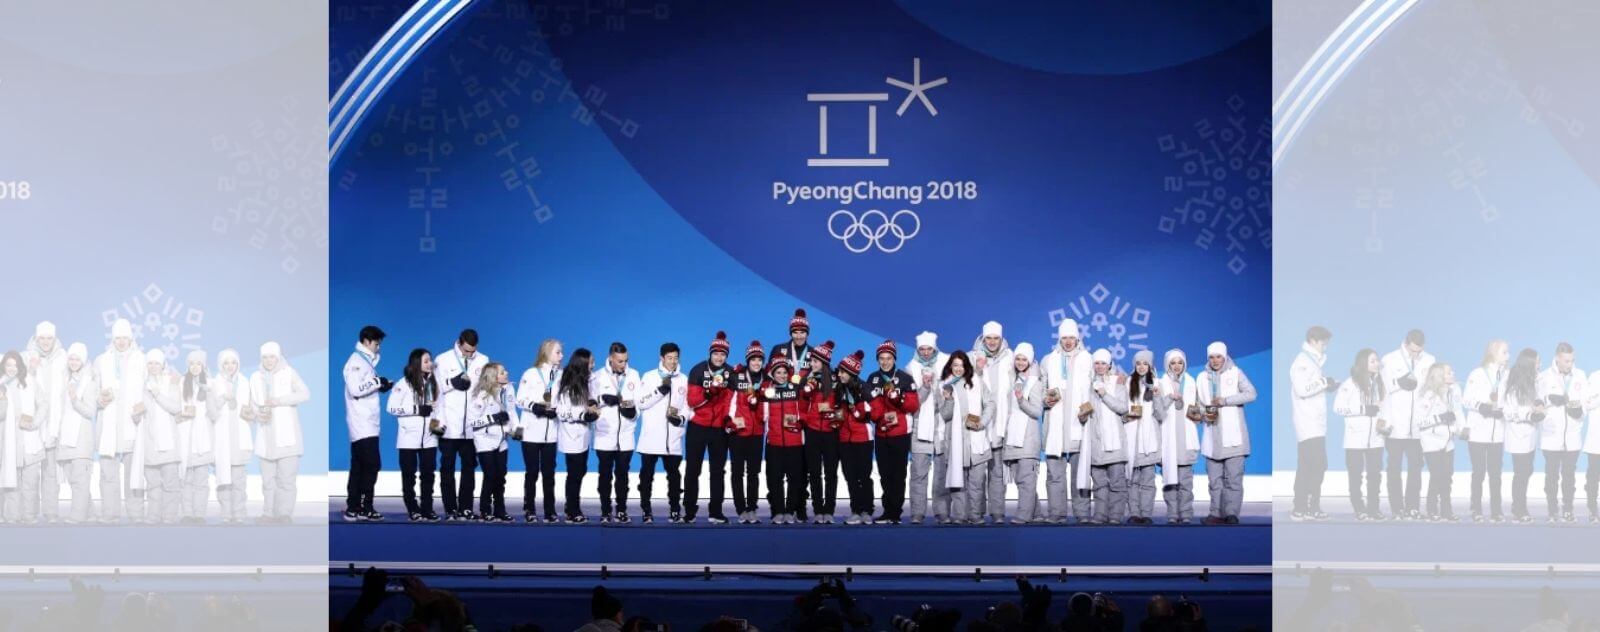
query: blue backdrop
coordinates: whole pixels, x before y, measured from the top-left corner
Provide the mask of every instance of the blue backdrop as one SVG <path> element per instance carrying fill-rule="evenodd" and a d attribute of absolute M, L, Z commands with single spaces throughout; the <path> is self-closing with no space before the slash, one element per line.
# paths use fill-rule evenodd
<path fill-rule="evenodd" d="M 372 322 L 390 332 L 380 373 L 396 378 L 411 347 L 446 350 L 462 326 L 479 330 L 483 351 L 521 375 L 545 336 L 597 350 L 618 339 L 632 348 L 634 368 L 652 369 L 662 340 L 683 345 L 686 365 L 701 360 L 715 330 L 726 329 L 735 347 L 784 339 L 789 313 L 799 305 L 810 312 L 814 342 L 835 339 L 842 355 L 893 337 L 907 355 L 916 333 L 932 329 L 945 349 L 970 348 L 985 320 L 999 320 L 1012 344 L 1029 340 L 1043 356 L 1062 317 L 1077 317 L 1092 348 L 1110 347 L 1126 368 L 1136 349 L 1182 347 L 1197 365 L 1208 341 L 1225 339 L 1262 394 L 1248 411 L 1256 452 L 1247 470 L 1270 472 L 1270 181 L 1267 169 L 1270 17 L 1263 2 L 1240 2 L 1202 11 L 1180 2 L 1161 10 L 1030 5 L 980 11 L 960 3 L 900 5 L 889 2 L 627 3 L 475 3 L 407 68 L 359 126 L 332 169 L 331 389 L 359 327 Z M 405 6 L 371 12 L 334 2 L 332 90 Z M 835 192 L 841 187 L 899 199 L 789 199 L 789 191 Z M 858 217 L 870 231 L 897 214 L 900 231 L 838 239 Z M 335 399 L 330 443 L 347 445 L 342 406 Z M 815 167 L 812 159 L 880 160 L 885 166 Z M 348 468 L 348 453 L 335 448 L 331 468 Z M 920 79 L 924 101 L 906 87 Z"/>

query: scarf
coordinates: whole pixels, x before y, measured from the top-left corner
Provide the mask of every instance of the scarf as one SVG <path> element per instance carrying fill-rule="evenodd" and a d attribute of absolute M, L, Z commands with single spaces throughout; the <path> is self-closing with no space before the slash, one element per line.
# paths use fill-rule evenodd
<path fill-rule="evenodd" d="M 85 382 L 84 378 L 87 373 L 88 366 L 87 362 L 78 372 L 68 372 L 65 388 L 64 408 L 62 412 L 63 416 L 71 415 L 70 423 L 59 426 L 58 444 L 69 448 L 77 448 L 81 424 L 81 418 L 74 405 L 81 396 L 81 390 Z"/>
<path fill-rule="evenodd" d="M 1033 420 L 1021 411 L 1018 395 L 1026 396 L 1037 378 L 1031 366 L 1029 370 L 1020 375 L 1013 375 L 1011 392 L 1007 395 L 1006 416 L 1006 425 L 1003 431 L 1003 437 L 1008 447 L 1019 448 L 1024 447 L 1027 432 L 1027 424 Z M 1011 372 L 1015 374 L 1014 367 Z"/>
<path fill-rule="evenodd" d="M 1111 417 L 1110 421 L 1114 424 L 1121 425 L 1115 415 L 1104 402 L 1104 396 L 1091 390 L 1090 398 L 1095 408 L 1088 423 L 1097 425 L 1094 429 L 1084 432 L 1076 476 L 1076 487 L 1081 490 L 1092 489 L 1090 473 L 1092 457 L 1096 449 L 1094 439 L 1097 435 L 1106 441 L 1105 451 L 1114 451 L 1122 448 L 1122 433 L 1120 428 L 1113 426 L 1110 432 L 1106 431 L 1103 417 Z M 1115 387 L 1115 371 L 1113 367 L 1103 376 L 1096 376 L 1093 381 L 1102 382 L 1111 382 L 1105 387 L 1108 393 Z M 1112 414 L 1103 416 L 1102 409 Z M 1077 411 L 1068 411 L 1076 417 Z"/>
<path fill-rule="evenodd" d="M 288 418 L 294 411 L 283 409 L 292 407 L 275 406 L 270 409 L 269 417 L 274 445 L 278 448 L 286 448 L 294 446 L 296 442 L 295 429 Z M 280 357 L 279 364 L 275 370 L 269 372 L 263 371 L 263 401 L 274 398 L 278 394 L 290 394 L 293 389 L 293 372 L 286 364 L 284 359 Z"/>
<path fill-rule="evenodd" d="M 1201 376 L 1206 379 L 1201 399 L 1208 403 L 1217 397 L 1225 400 L 1240 393 L 1237 370 L 1231 358 L 1227 358 L 1222 369 L 1212 371 L 1208 362 L 1206 370 Z M 1218 412 L 1218 420 L 1214 426 L 1215 432 L 1220 432 L 1220 442 L 1222 447 L 1236 447 L 1242 444 L 1242 411 L 1236 406 L 1222 406 Z M 1216 454 L 1212 446 L 1218 442 L 1210 435 L 1213 430 L 1208 430 L 1207 440 L 1203 442 L 1203 450 L 1208 458 Z"/>
<path fill-rule="evenodd" d="M 1155 406 L 1162 404 L 1156 397 L 1146 402 L 1144 397 L 1151 385 L 1147 383 L 1141 391 L 1138 403 L 1130 400 L 1130 404 L 1139 403 L 1142 409 L 1140 418 L 1131 424 L 1123 424 L 1124 437 L 1125 443 L 1131 445 L 1126 471 L 1130 477 L 1136 468 L 1135 462 L 1138 456 L 1145 453 L 1148 446 L 1160 446 L 1160 435 L 1153 418 Z M 1135 372 L 1129 380 L 1136 380 L 1140 377 Z M 1156 382 L 1152 376 L 1152 382 Z"/>
<path fill-rule="evenodd" d="M 1177 479 L 1180 444 L 1185 451 L 1198 449 L 1193 423 L 1186 418 L 1187 406 L 1198 401 L 1194 380 L 1187 373 L 1174 378 L 1170 373 L 1164 378 L 1166 393 L 1162 396 L 1169 397 L 1173 394 L 1179 394 L 1182 399 L 1171 405 L 1167 412 L 1167 420 L 1161 438 L 1161 465 L 1165 484 L 1175 484 Z"/>

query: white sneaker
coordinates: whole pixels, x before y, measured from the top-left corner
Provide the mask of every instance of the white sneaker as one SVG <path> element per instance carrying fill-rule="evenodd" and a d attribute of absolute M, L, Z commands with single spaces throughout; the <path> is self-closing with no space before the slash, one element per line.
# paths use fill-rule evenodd
<path fill-rule="evenodd" d="M 862 517 L 858 514 L 853 514 L 846 519 L 845 524 L 850 525 L 858 525 L 862 524 Z"/>

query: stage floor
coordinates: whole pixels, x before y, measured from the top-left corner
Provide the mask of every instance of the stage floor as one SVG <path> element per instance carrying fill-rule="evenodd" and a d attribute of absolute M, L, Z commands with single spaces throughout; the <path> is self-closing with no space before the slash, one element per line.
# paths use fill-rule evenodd
<path fill-rule="evenodd" d="M 1587 515 L 1580 509 L 1577 523 L 1550 523 L 1545 520 L 1543 503 L 1529 504 L 1535 519 L 1530 523 L 1474 523 L 1462 503 L 1455 507 L 1461 522 L 1356 522 L 1348 498 L 1323 498 L 1323 509 L 1332 515 L 1328 522 L 1291 521 L 1289 517 L 1290 498 L 1275 503 L 1273 541 L 1277 565 L 1298 563 L 1311 568 L 1320 563 L 1390 566 L 1413 565 L 1535 565 L 1600 564 L 1600 550 L 1593 545 L 1600 534 L 1600 526 L 1587 522 Z"/>
<path fill-rule="evenodd" d="M 0 526 L 0 566 L 64 565 L 121 566 L 164 565 L 208 565 L 213 564 L 263 566 L 321 563 L 325 558 L 326 517 L 320 513 L 321 503 L 298 503 L 291 524 L 260 525 L 253 521 L 262 514 L 260 500 L 246 503 L 247 523 L 226 526 L 218 520 L 214 504 L 207 523 L 196 525 L 172 524 L 155 525 L 134 523 L 105 524 L 95 523 L 73 524 L 7 523 Z"/>
<path fill-rule="evenodd" d="M 1271 564 L 1271 523 L 1268 503 L 1249 503 L 1239 526 L 1166 526 L 1158 509 L 1156 526 L 991 525 L 987 526 L 897 525 L 711 525 L 702 515 L 695 524 L 639 523 L 602 525 L 594 520 L 599 508 L 586 502 L 587 524 L 504 524 L 407 522 L 400 499 L 379 497 L 378 508 L 388 519 L 379 523 L 345 523 L 338 517 L 344 506 L 343 498 L 330 498 L 329 557 L 336 568 L 348 563 L 404 568 L 407 563 L 470 565 L 604 564 L 739 565 L 957 566 L 961 567 L 1054 566 L 1185 566 L 1190 567 L 1263 566 Z M 1206 508 L 1197 504 L 1196 513 L 1203 516 Z"/>

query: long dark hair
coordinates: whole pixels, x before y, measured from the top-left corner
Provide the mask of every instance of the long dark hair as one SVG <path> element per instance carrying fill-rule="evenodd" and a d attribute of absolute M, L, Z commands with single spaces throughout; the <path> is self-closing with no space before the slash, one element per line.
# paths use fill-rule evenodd
<path fill-rule="evenodd" d="M 1536 398 L 1536 380 L 1539 367 L 1538 353 L 1533 348 L 1524 348 L 1519 354 L 1509 372 L 1507 380 L 1507 393 L 1515 394 L 1521 403 L 1532 403 Z"/>
<path fill-rule="evenodd" d="M 431 372 L 425 374 L 422 369 L 422 357 L 429 355 L 429 350 L 422 348 L 416 348 L 411 351 L 402 375 L 403 380 L 411 387 L 419 402 L 431 402 L 436 400 L 438 395 L 438 386 L 436 380 Z"/>
<path fill-rule="evenodd" d="M 27 387 L 27 365 L 23 360 L 19 352 L 12 350 L 5 353 L 3 359 L 0 359 L 0 377 L 3 377 L 3 362 L 8 361 L 14 362 L 17 369 L 17 380 L 19 387 Z"/>
<path fill-rule="evenodd" d="M 587 402 L 589 398 L 589 383 L 593 355 L 588 349 L 580 347 L 572 353 L 560 377 L 559 393 L 576 402 Z"/>
<path fill-rule="evenodd" d="M 199 389 L 205 387 L 207 383 L 208 377 L 206 369 L 203 367 L 201 373 L 197 375 L 193 374 L 185 362 L 183 377 L 183 399 L 186 401 L 194 399 L 199 393 Z"/>
<path fill-rule="evenodd" d="M 1153 385 L 1156 372 L 1156 368 L 1152 358 L 1149 371 L 1141 378 L 1137 373 L 1137 360 L 1135 360 L 1133 369 L 1130 373 L 1130 377 L 1128 387 L 1129 402 L 1135 402 L 1147 388 Z"/>
<path fill-rule="evenodd" d="M 953 375 L 952 368 L 952 364 L 959 359 L 962 363 L 964 372 L 961 377 L 967 387 L 971 388 L 974 371 L 974 366 L 969 357 L 963 350 L 956 350 L 951 353 L 942 370 L 940 380 L 942 382 L 946 381 Z"/>
<path fill-rule="evenodd" d="M 1373 348 L 1364 348 L 1357 352 L 1354 363 L 1350 371 L 1351 378 L 1356 384 L 1365 400 L 1370 402 L 1381 401 L 1386 395 L 1385 386 L 1381 380 L 1375 381 L 1376 393 L 1372 392 L 1374 384 L 1373 374 L 1369 372 L 1367 367 L 1371 357 L 1378 354 Z"/>

